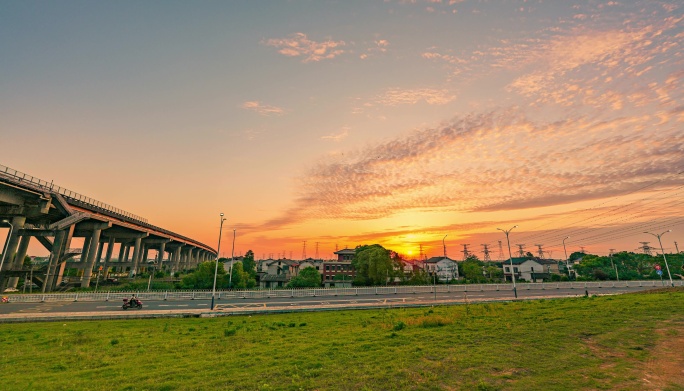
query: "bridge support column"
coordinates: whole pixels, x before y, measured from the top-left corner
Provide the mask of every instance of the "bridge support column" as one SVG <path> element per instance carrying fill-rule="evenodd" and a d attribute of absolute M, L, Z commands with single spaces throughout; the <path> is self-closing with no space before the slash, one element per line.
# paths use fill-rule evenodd
<path fill-rule="evenodd" d="M 92 274 L 95 263 L 96 258 L 99 245 L 99 241 L 100 235 L 102 230 L 99 228 L 95 228 L 90 236 L 88 241 L 89 243 L 87 257 L 85 260 L 85 265 L 83 278 L 81 282 L 81 287 L 89 287 Z"/>
<path fill-rule="evenodd" d="M 105 242 L 99 242 L 99 244 L 97 250 L 96 260 L 96 264 L 98 264 L 101 262 L 102 258 L 102 254 L 104 247 Z"/>
<path fill-rule="evenodd" d="M 16 216 L 12 218 L 11 223 L 13 227 L 12 234 L 7 240 L 8 242 L 6 248 L 7 255 L 3 254 L 5 258 L 5 262 L 2 269 L 5 270 L 11 270 L 13 265 L 14 255 L 16 253 L 19 242 L 19 230 L 23 228 L 25 223 L 26 217 L 22 216 Z M 4 281 L 0 281 L 0 292 L 6 288 L 5 282 L 9 280 L 3 278 Z"/>
<path fill-rule="evenodd" d="M 11 270 L 19 270 L 23 269 L 23 261 L 26 256 L 31 237 L 30 235 L 23 235 L 20 240 L 20 242 L 12 264 Z M 10 277 L 8 282 L 7 287 L 16 288 L 18 284 L 19 277 Z"/>
<path fill-rule="evenodd" d="M 160 243 L 160 248 L 158 253 L 157 260 L 158 265 L 157 270 L 163 270 L 163 260 L 165 255 L 165 251 L 166 243 Z"/>
<path fill-rule="evenodd" d="M 53 290 L 53 286 L 55 278 L 55 274 L 57 267 L 60 263 L 61 258 L 63 254 L 63 250 L 67 234 L 66 230 L 60 230 L 56 233 L 52 251 L 50 255 L 50 261 L 47 269 L 45 282 L 43 288 L 43 292 L 49 292 Z"/>
<path fill-rule="evenodd" d="M 144 250 L 141 259 L 141 263 L 147 266 L 148 259 L 149 255 L 149 249 L 150 251 L 149 245 L 144 245 Z M 141 267 L 140 265 L 139 268 Z"/>
<path fill-rule="evenodd" d="M 180 246 L 175 249 L 174 254 L 174 260 L 173 269 L 172 267 L 173 272 L 177 272 L 180 268 L 180 264 L 182 248 L 181 246 Z"/>
<path fill-rule="evenodd" d="M 138 266 L 139 262 L 139 257 L 141 249 L 141 239 L 142 238 L 139 237 L 135 238 L 133 255 L 132 260 L 133 266 L 131 267 L 130 276 L 131 277 L 135 276 L 137 273 Z"/>
<path fill-rule="evenodd" d="M 108 240 L 107 245 L 107 251 L 105 257 L 103 271 L 104 269 L 104 277 L 105 281 L 108 276 L 109 272 L 109 265 L 111 261 L 115 239 L 111 236 Z"/>

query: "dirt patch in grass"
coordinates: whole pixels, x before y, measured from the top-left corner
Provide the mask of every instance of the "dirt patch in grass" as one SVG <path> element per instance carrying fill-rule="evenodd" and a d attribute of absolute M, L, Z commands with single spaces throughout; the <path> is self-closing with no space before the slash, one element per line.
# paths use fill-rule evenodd
<path fill-rule="evenodd" d="M 659 340 L 652 352 L 652 357 L 648 361 L 644 367 L 643 373 L 641 377 L 644 390 L 659 390 L 684 389 L 684 346 L 684 324 L 679 323 L 667 328 L 656 330 Z"/>

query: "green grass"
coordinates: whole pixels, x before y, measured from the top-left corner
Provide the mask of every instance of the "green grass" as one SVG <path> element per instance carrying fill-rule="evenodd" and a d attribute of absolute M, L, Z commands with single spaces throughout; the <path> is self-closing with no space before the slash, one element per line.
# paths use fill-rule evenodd
<path fill-rule="evenodd" d="M 684 326 L 684 291 L 649 294 L 500 303 L 447 307 L 238 316 L 207 319 L 175 319 L 66 322 L 0 325 L 0 385 L 8 390 L 406 390 L 514 390 L 643 389 L 641 372 L 645 363 L 654 358 L 655 346 L 666 338 L 681 338 Z"/>

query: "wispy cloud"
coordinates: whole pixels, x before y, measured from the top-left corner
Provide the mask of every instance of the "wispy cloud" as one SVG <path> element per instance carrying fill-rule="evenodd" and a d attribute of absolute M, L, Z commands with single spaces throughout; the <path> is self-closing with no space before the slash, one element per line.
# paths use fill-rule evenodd
<path fill-rule="evenodd" d="M 337 133 L 324 136 L 321 137 L 321 139 L 334 141 L 335 142 L 339 142 L 344 139 L 349 135 L 349 129 L 348 127 L 344 127 Z"/>
<path fill-rule="evenodd" d="M 262 41 L 263 45 L 271 46 L 277 48 L 279 53 L 289 57 L 303 57 L 302 62 L 316 62 L 337 57 L 345 52 L 342 48 L 347 44 L 343 41 L 336 41 L 329 39 L 317 42 L 309 39 L 306 34 L 299 32 L 291 35 L 285 38 L 275 38 Z"/>
<path fill-rule="evenodd" d="M 246 101 L 240 106 L 241 108 L 254 111 L 261 115 L 268 116 L 277 115 L 281 115 L 285 113 L 285 109 L 278 107 L 264 104 L 258 101 Z"/>
<path fill-rule="evenodd" d="M 416 89 L 410 89 L 392 88 L 387 90 L 382 94 L 374 99 L 374 103 L 376 104 L 388 106 L 394 106 L 404 104 L 416 104 L 422 101 L 432 105 L 441 105 L 446 104 L 452 101 L 456 98 L 450 91 L 443 89 L 420 88 Z"/>
<path fill-rule="evenodd" d="M 389 43 L 386 39 L 380 39 L 374 41 L 372 46 L 366 49 L 366 52 L 361 54 L 359 57 L 362 59 L 367 59 L 371 55 L 375 53 L 385 53 L 388 51 Z"/>

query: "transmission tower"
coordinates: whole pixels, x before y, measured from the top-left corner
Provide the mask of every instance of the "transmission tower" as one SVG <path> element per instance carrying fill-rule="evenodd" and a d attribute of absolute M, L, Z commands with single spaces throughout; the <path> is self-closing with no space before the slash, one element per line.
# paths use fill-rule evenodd
<path fill-rule="evenodd" d="M 544 254 L 543 247 L 542 249 L 543 244 L 536 244 L 534 245 L 538 247 L 538 257 L 541 259 L 545 259 Z"/>
<path fill-rule="evenodd" d="M 315 259 L 319 259 L 319 242 L 316 242 L 316 248 L 315 255 Z"/>
<path fill-rule="evenodd" d="M 303 247 L 302 256 L 302 260 L 305 260 L 306 258 L 306 241 L 303 241 Z"/>
<path fill-rule="evenodd" d="M 465 255 L 463 255 L 463 260 L 466 260 L 470 255 L 470 253 L 468 249 L 469 244 L 463 244 L 464 250 L 461 252 Z"/>
<path fill-rule="evenodd" d="M 481 244 L 482 247 L 483 245 L 483 252 L 484 256 L 483 259 L 486 263 L 487 262 L 491 261 L 489 248 L 487 247 L 490 245 L 486 244 Z"/>
<path fill-rule="evenodd" d="M 293 259 L 293 251 L 291 251 L 289 252 L 290 256 L 290 259 Z"/>
<path fill-rule="evenodd" d="M 674 244 L 676 248 L 676 253 L 678 254 L 679 252 L 678 245 L 677 241 L 674 241 Z"/>
<path fill-rule="evenodd" d="M 336 252 L 340 251 L 338 249 L 338 245 L 336 242 L 335 247 L 335 252 Z"/>
<path fill-rule="evenodd" d="M 517 244 L 515 245 L 519 247 L 518 254 L 520 258 L 524 258 L 525 256 L 524 248 L 525 244 Z"/>
<path fill-rule="evenodd" d="M 611 248 L 610 250 L 609 248 L 609 256 L 613 256 L 615 253 L 615 249 Z"/>
<path fill-rule="evenodd" d="M 498 242 L 499 251 L 499 255 L 498 260 L 501 261 L 502 261 L 504 257 L 503 252 L 502 242 L 500 239 Z"/>
<path fill-rule="evenodd" d="M 580 246 L 580 251 L 582 254 L 586 254 L 585 249 L 585 247 L 584 246 Z"/>
<path fill-rule="evenodd" d="M 638 242 L 642 244 L 642 246 L 638 248 L 642 250 L 644 254 L 648 255 L 652 255 L 651 249 L 653 248 L 650 246 L 649 245 L 650 242 Z"/>
<path fill-rule="evenodd" d="M 423 259 L 423 249 L 422 244 L 419 244 L 419 260 L 422 261 Z"/>

